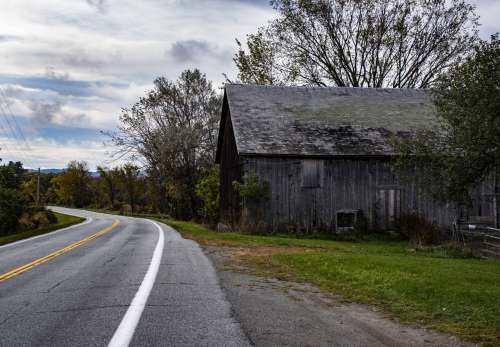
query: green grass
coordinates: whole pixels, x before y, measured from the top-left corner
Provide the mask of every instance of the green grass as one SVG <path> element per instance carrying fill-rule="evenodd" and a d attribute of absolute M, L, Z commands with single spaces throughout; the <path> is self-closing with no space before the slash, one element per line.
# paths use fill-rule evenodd
<path fill-rule="evenodd" d="M 280 247 L 309 248 L 308 252 L 275 252 L 265 259 L 253 256 L 253 266 L 277 274 L 285 274 L 294 280 L 310 282 L 328 291 L 341 295 L 348 300 L 376 305 L 403 321 L 416 322 L 437 330 L 455 334 L 474 341 L 482 342 L 488 345 L 500 345 L 500 262 L 470 258 L 464 259 L 451 257 L 452 252 L 448 253 L 445 247 L 423 251 L 415 251 L 407 242 L 397 241 L 378 241 L 346 242 L 277 236 L 260 236 L 231 232 L 223 233 L 215 232 L 194 223 L 169 220 L 160 220 L 174 227 L 186 237 L 203 242 L 228 246 L 271 247 Z"/>
<path fill-rule="evenodd" d="M 45 234 L 55 230 L 65 228 L 78 223 L 84 221 L 84 218 L 77 217 L 58 213 L 54 212 L 57 218 L 57 223 L 51 225 L 46 227 L 32 230 L 28 230 L 23 232 L 5 236 L 0 236 L 0 245 L 2 245 L 17 241 L 39 235 Z"/>

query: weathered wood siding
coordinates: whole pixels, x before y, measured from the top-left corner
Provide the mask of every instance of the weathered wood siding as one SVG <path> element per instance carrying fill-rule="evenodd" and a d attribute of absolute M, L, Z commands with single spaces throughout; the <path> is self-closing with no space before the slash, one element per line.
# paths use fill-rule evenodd
<path fill-rule="evenodd" d="M 233 181 L 241 179 L 241 167 L 240 158 L 237 151 L 235 139 L 230 114 L 228 109 L 226 109 L 226 118 L 220 162 L 221 206 L 221 221 L 230 224 L 238 224 L 241 213 L 240 200 L 238 194 L 233 187 Z"/>
<path fill-rule="evenodd" d="M 270 183 L 270 200 L 263 205 L 259 215 L 270 228 L 285 230 L 292 228 L 307 230 L 335 230 L 336 212 L 340 210 L 361 210 L 371 229 L 385 229 L 393 227 L 400 216 L 412 214 L 417 214 L 440 226 L 449 227 L 457 214 L 453 207 L 437 203 L 414 187 L 402 187 L 391 170 L 389 159 L 317 159 L 253 157 L 242 157 L 244 175 L 255 173 L 262 179 Z M 485 199 L 494 192 L 494 186 L 489 182 L 482 185 L 477 193 L 481 201 L 479 210 L 469 211 L 474 214 L 495 215 L 494 199 Z M 248 211 L 244 215 L 252 218 Z"/>

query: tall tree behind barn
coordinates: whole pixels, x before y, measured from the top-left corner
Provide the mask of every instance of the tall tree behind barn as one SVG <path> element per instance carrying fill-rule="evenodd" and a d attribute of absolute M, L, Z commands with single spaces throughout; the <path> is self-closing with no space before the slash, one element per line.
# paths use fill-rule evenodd
<path fill-rule="evenodd" d="M 271 229 L 334 230 L 349 228 L 363 220 L 371 230 L 393 228 L 401 216 L 416 214 L 437 225 L 448 227 L 458 215 L 455 206 L 441 204 L 423 193 L 415 186 L 401 183 L 392 170 L 391 161 L 395 154 L 392 144 L 395 137 L 406 137 L 417 131 L 436 124 L 435 109 L 428 93 L 423 90 L 397 89 L 323 88 L 261 86 L 229 84 L 225 89 L 216 160 L 221 165 L 221 221 L 235 225 L 259 223 Z M 241 201 L 232 183 L 255 173 L 262 182 L 269 182 L 270 198 L 261 204 L 259 214 L 252 214 Z M 487 198 L 494 189 L 493 183 L 487 180 L 477 190 L 477 204 L 464 213 L 476 216 L 481 214 L 493 220 L 495 212 L 494 201 Z"/>

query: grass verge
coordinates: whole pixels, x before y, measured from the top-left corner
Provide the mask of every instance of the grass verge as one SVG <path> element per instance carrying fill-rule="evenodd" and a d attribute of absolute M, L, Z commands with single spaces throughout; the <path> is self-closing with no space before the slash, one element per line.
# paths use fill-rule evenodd
<path fill-rule="evenodd" d="M 270 275 L 312 283 L 325 290 L 340 295 L 349 300 L 376 305 L 403 321 L 415 322 L 439 331 L 455 334 L 470 340 L 483 343 L 488 346 L 500 345 L 500 261 L 453 257 L 444 247 L 427 251 L 415 251 L 406 242 L 394 241 L 377 241 L 347 242 L 274 236 L 261 236 L 232 232 L 223 233 L 215 232 L 195 223 L 158 219 L 179 231 L 184 237 L 196 240 L 201 244 L 238 249 L 237 255 L 257 273 Z"/>
<path fill-rule="evenodd" d="M 48 233 L 55 230 L 65 228 L 75 224 L 83 222 L 86 219 L 78 217 L 62 214 L 54 212 L 57 218 L 57 223 L 51 225 L 46 227 L 22 232 L 10 235 L 0 237 L 0 245 L 2 245 L 18 241 L 24 239 Z"/>

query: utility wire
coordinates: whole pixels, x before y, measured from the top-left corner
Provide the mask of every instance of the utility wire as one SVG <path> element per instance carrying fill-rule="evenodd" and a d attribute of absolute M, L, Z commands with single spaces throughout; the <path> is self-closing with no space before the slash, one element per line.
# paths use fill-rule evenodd
<path fill-rule="evenodd" d="M 3 151 L 7 152 L 7 153 L 10 157 L 14 157 L 13 153 L 12 152 L 7 144 L 7 142 L 4 142 L 3 145 L 0 142 L 0 153 L 3 149 Z M 7 133 L 1 122 L 0 125 L 0 133 L 5 134 Z M 0 158 L 1 160 L 1 156 Z"/>
<path fill-rule="evenodd" d="M 12 152 L 13 157 L 20 157 L 21 161 L 31 166 L 31 162 L 28 161 L 27 156 L 24 152 L 21 146 L 17 137 L 17 135 L 14 131 L 12 126 L 8 118 L 7 117 L 3 108 L 0 103 L 0 113 L 3 117 L 6 124 L 7 124 L 10 131 L 11 136 L 9 137 L 13 138 L 14 142 L 12 143 L 13 149 L 16 153 L 14 156 Z M 2 127 L 5 131 L 6 128 L 2 126 Z M 15 160 L 15 158 L 12 159 Z"/>
<path fill-rule="evenodd" d="M 4 103 L 8 110 L 12 119 L 13 119 L 16 127 L 21 136 L 24 143 L 28 152 L 32 151 L 31 147 L 22 129 L 19 125 L 17 118 L 12 111 L 10 107 L 10 105 L 7 101 L 7 95 L 2 87 L 0 85 L 0 93 L 2 94 L 4 101 Z M 37 167 L 40 168 L 40 163 L 31 156 L 27 155 L 31 163 L 30 165 L 34 171 Z"/>
<path fill-rule="evenodd" d="M 21 135 L 22 139 L 25 144 L 27 149 L 31 152 L 31 147 L 30 147 L 28 142 L 21 127 L 20 127 L 16 117 L 14 115 L 11 109 L 7 99 L 7 96 L 2 87 L 0 85 L 0 93 L 3 97 L 5 106 L 6 106 L 8 111 L 9 111 L 11 117 L 14 121 L 17 130 Z"/>
<path fill-rule="evenodd" d="M 15 127 L 9 118 L 6 112 L 5 106 L 0 103 L 0 111 L 10 130 L 12 136 L 13 136 L 18 147 L 17 151 L 24 162 L 28 165 L 35 169 L 36 167 L 30 159 L 28 159 L 29 157 L 23 148 L 22 142 L 20 139 Z M 0 97 L 3 99 L 3 103 L 8 106 L 8 104 L 4 96 L 3 92 L 0 88 L 1 94 L 0 92 Z M 15 122 L 19 128 L 17 121 L 11 113 L 11 117 Z M 26 140 L 25 142 L 26 146 L 27 144 Z"/>
<path fill-rule="evenodd" d="M 30 147 L 22 130 L 17 121 L 17 119 L 14 115 L 7 100 L 7 95 L 0 86 L 0 97 L 2 97 L 4 104 L 3 108 L 4 114 L 4 118 L 6 119 L 19 147 L 21 155 L 23 155 L 27 161 L 26 164 L 30 166 L 34 169 L 37 167 L 31 159 L 30 155 L 27 154 L 25 150 L 31 151 L 31 147 Z M 14 127 L 10 122 L 8 117 L 9 115 L 14 124 Z M 6 114 L 5 109 L 9 110 L 9 114 Z M 22 139 L 20 141 L 18 133 L 20 134 Z M 23 142 L 24 144 L 24 149 L 23 149 Z"/>
<path fill-rule="evenodd" d="M 20 144 L 18 139 L 14 136 L 12 135 L 16 134 L 11 130 L 10 129 L 11 135 L 11 137 L 9 137 L 13 139 L 13 142 L 11 142 L 12 148 L 15 152 L 15 154 L 11 153 L 13 156 L 13 161 L 16 161 L 16 157 L 21 161 L 27 165 L 33 166 L 32 165 L 32 164 L 27 155 Z M 8 121 L 3 113 L 3 110 L 0 109 L 1 113 L 5 120 L 8 124 Z M 10 123 L 8 128 L 12 128 L 11 127 Z"/>

